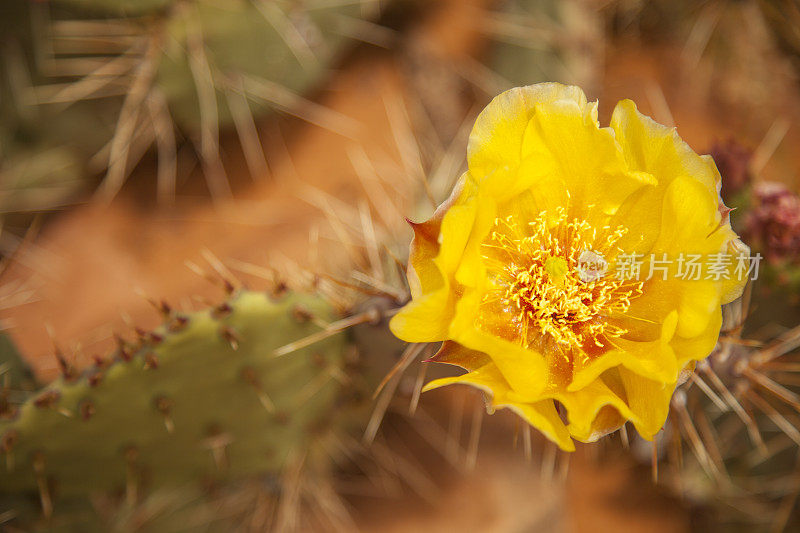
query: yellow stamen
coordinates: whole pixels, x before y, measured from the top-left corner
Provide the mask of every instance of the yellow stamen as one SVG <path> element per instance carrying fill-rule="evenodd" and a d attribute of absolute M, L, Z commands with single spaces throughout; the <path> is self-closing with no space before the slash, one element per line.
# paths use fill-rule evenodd
<path fill-rule="evenodd" d="M 597 229 L 587 222 L 576 218 L 568 220 L 565 209 L 560 209 L 553 215 L 542 213 L 524 228 L 513 216 L 496 219 L 494 228 L 484 246 L 484 257 L 493 287 L 484 297 L 481 315 L 492 312 L 489 306 L 500 302 L 503 309 L 511 312 L 516 341 L 525 346 L 544 344 L 552 338 L 565 354 L 575 350 L 584 351 L 592 346 L 603 348 L 607 340 L 626 334 L 626 330 L 608 322 L 612 313 L 625 313 L 629 307 L 631 299 L 641 294 L 642 283 L 618 278 L 612 272 L 588 275 L 582 271 L 581 257 L 606 260 L 609 265 L 623 251 L 615 245 L 627 231 L 622 227 L 613 228 L 606 226 Z"/>
<path fill-rule="evenodd" d="M 561 257 L 550 257 L 545 261 L 544 268 L 550 279 L 555 282 L 562 282 L 566 276 L 568 268 L 568 265 L 565 259 Z"/>

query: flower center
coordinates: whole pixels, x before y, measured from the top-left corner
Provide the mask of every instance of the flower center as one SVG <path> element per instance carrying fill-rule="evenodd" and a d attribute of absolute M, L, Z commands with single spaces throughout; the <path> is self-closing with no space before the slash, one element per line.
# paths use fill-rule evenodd
<path fill-rule="evenodd" d="M 496 219 L 493 229 L 482 247 L 492 287 L 483 297 L 481 315 L 500 312 L 510 319 L 514 339 L 527 347 L 534 345 L 541 348 L 553 340 L 565 353 L 574 348 L 595 351 L 628 331 L 608 322 L 614 313 L 626 313 L 632 299 L 641 293 L 642 282 L 618 278 L 613 272 L 607 272 L 608 266 L 623 251 L 615 245 L 627 232 L 622 226 L 596 228 L 584 220 L 568 218 L 565 210 L 561 209 L 554 214 L 542 213 L 523 226 L 514 216 Z"/>

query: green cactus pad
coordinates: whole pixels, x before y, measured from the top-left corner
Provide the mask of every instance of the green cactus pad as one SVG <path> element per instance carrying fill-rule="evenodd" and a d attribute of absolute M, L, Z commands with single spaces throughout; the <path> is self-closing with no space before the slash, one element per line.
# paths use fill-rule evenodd
<path fill-rule="evenodd" d="M 305 97 L 322 88 L 325 79 L 350 46 L 357 42 L 358 28 L 375 18 L 381 5 L 378 1 L 276 0 L 55 0 L 48 2 L 6 0 L 0 30 L 11 51 L 0 59 L 0 169 L 5 177 L 0 185 L 0 218 L 11 212 L 26 226 L 32 213 L 52 209 L 80 199 L 92 190 L 95 176 L 108 172 L 114 135 L 133 135 L 123 143 L 131 148 L 119 157 L 127 160 L 123 174 L 129 172 L 150 149 L 165 149 L 152 132 L 160 131 L 167 146 L 197 143 L 199 157 L 208 162 L 219 151 L 210 146 L 222 130 L 233 126 L 252 143 L 252 120 L 278 111 L 314 119 Z M 47 161 L 31 168 L 19 162 Z M 37 60 L 47 55 L 47 63 Z"/>
<path fill-rule="evenodd" d="M 0 333 L 0 390 L 6 387 L 17 389 L 27 390 L 35 383 L 32 371 L 20 355 L 15 345 L 11 339 L 7 334 Z M 2 405 L 0 405 L 0 416 L 2 416 Z M 0 399 L 2 395 L 0 392 Z"/>
<path fill-rule="evenodd" d="M 301 94 L 314 89 L 325 76 L 346 45 L 353 42 L 336 30 L 343 20 L 361 18 L 361 7 L 356 3 L 325 6 L 312 1 L 302 7 L 279 3 L 263 2 L 260 8 L 257 2 L 242 1 L 201 0 L 192 10 L 182 10 L 167 19 L 164 54 L 160 61 L 156 82 L 167 98 L 173 119 L 185 131 L 197 131 L 201 124 L 198 88 L 190 66 L 192 52 L 188 34 L 193 24 L 202 37 L 203 51 L 212 70 L 211 75 L 217 98 L 216 104 L 220 124 L 231 124 L 232 118 L 222 91 L 225 77 L 236 80 L 240 77 L 262 80 L 286 94 Z M 273 108 L 257 96 L 249 98 L 248 104 L 253 115 L 262 115 Z"/>
<path fill-rule="evenodd" d="M 260 293 L 245 292 L 214 310 L 183 316 L 173 314 L 166 325 L 144 336 L 135 348 L 123 346 L 114 361 L 91 369 L 81 377 L 63 377 L 30 398 L 13 420 L 0 422 L 0 448 L 7 459 L 0 464 L 0 492 L 37 491 L 45 482 L 54 497 L 124 489 L 131 486 L 151 488 L 177 486 L 196 481 L 229 479 L 237 476 L 281 471 L 291 453 L 313 454 L 313 446 L 333 421 L 340 396 L 345 339 L 343 334 L 332 335 L 306 347 L 278 357 L 273 354 L 276 349 L 320 331 L 320 322 L 331 319 L 331 307 L 319 297 L 291 293 L 277 302 Z"/>

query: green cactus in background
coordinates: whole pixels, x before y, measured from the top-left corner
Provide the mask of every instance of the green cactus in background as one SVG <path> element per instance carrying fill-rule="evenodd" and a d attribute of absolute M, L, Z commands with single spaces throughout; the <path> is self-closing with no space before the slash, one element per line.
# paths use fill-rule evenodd
<path fill-rule="evenodd" d="M 26 391 L 31 389 L 36 385 L 32 371 L 22 358 L 9 336 L 2 334 L 0 337 L 0 384 L 5 389 L 14 389 Z M 5 412 L 8 408 L 4 407 L 2 395 L 0 397 L 0 413 Z"/>
<path fill-rule="evenodd" d="M 340 437 L 349 428 L 363 428 L 367 387 L 346 354 L 347 336 L 329 323 L 335 317 L 331 307 L 322 297 L 289 293 L 275 301 L 264 293 L 244 292 L 210 310 L 184 315 L 170 311 L 166 324 L 150 333 L 142 333 L 137 343 L 122 342 L 112 361 L 101 361 L 80 376 L 64 363 L 62 377 L 17 405 L 7 404 L 0 425 L 0 447 L 4 460 L 0 470 L 0 498 L 10 502 L 22 495 L 39 493 L 46 516 L 63 508 L 67 513 L 90 494 L 123 492 L 135 500 L 139 494 L 178 494 L 203 482 L 234 480 L 261 474 L 278 475 L 290 468 L 293 461 L 302 461 L 304 470 L 324 475 L 330 467 L 329 439 Z"/>
<path fill-rule="evenodd" d="M 0 94 L 4 113 L 1 128 L 4 184 L 0 194 L 0 214 L 46 210 L 75 200 L 94 174 L 106 174 L 99 193 L 108 200 L 118 192 L 133 167 L 151 147 L 158 153 L 158 199 L 169 200 L 174 193 L 177 169 L 177 153 L 186 142 L 201 160 L 211 194 L 216 197 L 229 195 L 230 190 L 219 155 L 219 130 L 233 125 L 241 140 L 248 167 L 256 177 L 269 173 L 253 119 L 276 109 L 343 133 L 354 125 L 337 114 L 301 97 L 318 87 L 342 52 L 363 30 L 364 20 L 375 17 L 378 2 L 302 2 L 263 0 L 153 0 L 139 3 L 128 0 L 60 0 L 44 3 L 10 0 L 4 8 L 2 25 L 5 44 L 0 53 Z M 48 164 L 30 167 L 13 163 L 22 157 L 33 161 L 41 155 L 49 157 Z"/>
<path fill-rule="evenodd" d="M 581 86 L 590 93 L 596 91 L 600 76 L 599 67 L 602 63 L 603 45 L 603 19 L 596 6 L 584 0 L 551 1 L 531 0 L 504 0 L 499 3 L 497 10 L 485 17 L 485 31 L 492 37 L 493 42 L 488 52 L 487 63 L 508 85 L 504 89 L 544 81 L 554 81 Z"/>

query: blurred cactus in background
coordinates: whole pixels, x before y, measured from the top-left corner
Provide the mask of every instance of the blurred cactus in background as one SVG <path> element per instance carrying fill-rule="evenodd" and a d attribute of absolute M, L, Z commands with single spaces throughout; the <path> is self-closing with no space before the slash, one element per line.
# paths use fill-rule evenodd
<path fill-rule="evenodd" d="M 726 205 L 733 207 L 739 207 L 744 200 L 741 195 L 747 192 L 752 184 L 752 175 L 750 167 L 752 156 L 752 152 L 746 147 L 729 138 L 724 142 L 718 141 L 712 144 L 709 153 L 713 158 L 720 173 L 723 177 L 721 195 Z"/>
<path fill-rule="evenodd" d="M 63 205 L 92 190 L 92 175 L 106 174 L 97 193 L 107 201 L 119 191 L 131 169 L 153 147 L 158 157 L 157 188 L 159 200 L 170 201 L 175 192 L 180 153 L 197 153 L 212 196 L 223 197 L 231 194 L 220 155 L 219 130 L 231 124 L 237 130 L 251 175 L 262 177 L 269 173 L 253 119 L 276 109 L 343 133 L 353 126 L 345 118 L 305 99 L 302 95 L 317 87 L 346 48 L 378 14 L 378 2 L 271 1 L 261 0 L 132 1 L 56 0 L 49 2 L 8 1 L 3 8 L 3 118 L 0 129 L 3 145 L 1 213 L 42 211 Z"/>
<path fill-rule="evenodd" d="M 773 182 L 762 182 L 755 185 L 752 195 L 752 206 L 745 220 L 745 227 L 751 243 L 766 254 L 766 260 L 776 263 L 798 263 L 800 259 L 800 197 L 782 184 Z"/>
<path fill-rule="evenodd" d="M 139 331 L 137 341 L 119 340 L 120 347 L 110 360 L 98 358 L 95 366 L 80 374 L 57 352 L 63 376 L 36 393 L 22 390 L 18 364 L 5 356 L 2 371 L 6 381 L 0 415 L 0 448 L 5 459 L 0 472 L 0 493 L 18 499 L 14 525 L 48 524 L 77 531 L 102 518 L 89 507 L 90 496 L 123 494 L 129 512 L 150 497 L 196 491 L 205 484 L 225 482 L 228 491 L 238 482 L 264 476 L 260 489 L 275 499 L 306 498 L 291 491 L 315 491 L 329 482 L 335 464 L 358 450 L 345 444 L 364 431 L 373 409 L 365 402 L 391 364 L 392 350 L 375 352 L 368 343 L 358 351 L 347 343 L 360 338 L 344 332 L 345 324 L 332 322 L 336 315 L 324 297 L 287 292 L 271 298 L 265 293 L 241 292 L 211 309 L 186 315 L 162 306 L 166 324 L 151 332 Z M 346 320 L 347 327 L 368 322 L 380 323 L 380 312 L 376 308 Z M 34 499 L 38 495 L 46 522 L 24 512 L 24 495 Z M 282 477 L 292 472 L 308 478 L 309 487 L 292 486 Z M 208 520 L 225 516 L 218 512 Z"/>
<path fill-rule="evenodd" d="M 800 196 L 782 184 L 774 182 L 760 182 L 753 186 L 750 196 L 750 208 L 744 218 L 744 232 L 754 248 L 762 254 L 765 261 L 763 273 L 766 281 L 773 289 L 782 292 L 782 297 L 789 300 L 792 305 L 800 304 Z"/>
<path fill-rule="evenodd" d="M 581 86 L 589 93 L 595 93 L 599 82 L 599 67 L 603 64 L 604 44 L 602 16 L 590 0 L 545 1 L 529 0 L 506 0 L 499 3 L 496 11 L 488 15 L 483 22 L 485 30 L 494 41 L 488 53 L 488 64 L 505 82 L 504 89 L 545 81 L 554 81 Z"/>

